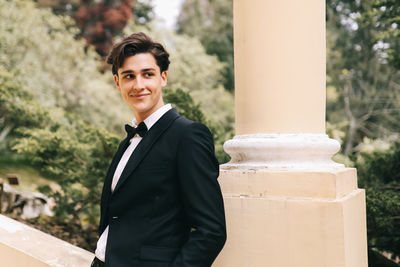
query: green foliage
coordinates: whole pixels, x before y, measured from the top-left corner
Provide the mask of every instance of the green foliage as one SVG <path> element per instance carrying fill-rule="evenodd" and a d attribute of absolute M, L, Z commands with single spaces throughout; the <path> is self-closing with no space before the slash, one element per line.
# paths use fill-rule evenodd
<path fill-rule="evenodd" d="M 378 20 L 384 29 L 381 35 L 385 36 L 385 40 L 389 42 L 390 46 L 388 49 L 389 60 L 395 68 L 400 69 L 400 56 L 398 52 L 400 49 L 400 6 L 398 0 L 376 0 L 374 6 L 374 7 L 379 8 L 379 18 Z"/>
<path fill-rule="evenodd" d="M 198 38 L 206 50 L 207 54 L 216 55 L 220 61 L 226 63 L 226 67 L 221 72 L 224 78 L 224 87 L 231 92 L 234 90 L 234 72 L 233 49 L 233 0 L 185 0 L 178 18 L 178 33 Z"/>
<path fill-rule="evenodd" d="M 234 99 L 232 94 L 223 89 L 221 78 L 221 70 L 223 66 L 215 56 L 207 55 L 199 42 L 194 38 L 176 35 L 171 33 L 167 38 L 163 39 L 171 55 L 171 64 L 169 72 L 168 88 L 181 88 L 190 93 L 196 103 L 200 104 L 200 108 L 205 114 L 207 118 L 211 119 L 224 128 L 227 133 L 233 131 L 234 115 Z"/>
<path fill-rule="evenodd" d="M 32 164 L 39 167 L 44 176 L 60 184 L 60 190 L 54 191 L 47 186 L 41 186 L 41 190 L 56 201 L 55 212 L 58 218 L 76 223 L 88 222 L 93 223 L 98 219 L 101 190 L 106 171 L 117 146 L 119 138 L 101 129 L 92 126 L 84 122 L 74 114 L 55 107 L 45 107 L 35 100 L 29 90 L 17 83 L 15 77 L 4 69 L 0 67 L 0 109 L 5 122 L 14 125 L 15 136 L 12 140 L 13 145 L 12 149 L 30 158 Z"/>
<path fill-rule="evenodd" d="M 399 117 L 400 103 L 399 99 L 400 91 L 398 84 L 400 77 L 400 72 L 388 64 L 388 54 L 389 40 L 381 31 L 385 29 L 379 21 L 380 10 L 374 7 L 375 0 L 353 1 L 329 0 L 327 4 L 327 45 L 328 51 L 327 70 L 328 76 L 327 82 L 328 94 L 327 115 L 328 121 L 338 129 L 344 132 L 343 143 L 343 153 L 347 156 L 359 151 L 358 145 L 366 137 L 371 138 L 390 139 L 397 135 L 400 126 Z"/>
<path fill-rule="evenodd" d="M 13 75 L 0 66 L 0 116 L 2 124 L 7 126 L 12 129 L 20 125 L 24 125 L 27 127 L 43 127 L 48 119 L 49 115 L 48 111 L 35 102 L 31 93 L 26 90 L 21 90 L 19 85 L 15 83 Z"/>
<path fill-rule="evenodd" d="M 366 188 L 367 216 L 368 242 L 370 249 L 374 248 L 380 251 L 386 251 L 391 253 L 395 256 L 400 256 L 400 161 L 400 143 L 397 143 L 388 150 L 379 152 L 366 153 L 362 153 L 356 162 L 356 166 L 358 170 L 359 186 Z"/>
<path fill-rule="evenodd" d="M 173 106 L 177 109 L 181 116 L 183 116 L 194 121 L 203 122 L 201 123 L 206 123 L 204 114 L 200 109 L 199 104 L 195 104 L 192 98 L 189 93 L 185 92 L 181 89 L 171 90 L 172 89 L 167 89 L 163 91 L 163 97 L 165 102 L 169 103 L 173 103 Z"/>
<path fill-rule="evenodd" d="M 77 120 L 72 124 L 67 126 L 63 125 L 54 131 L 47 129 L 29 129 L 23 128 L 19 130 L 24 137 L 18 139 L 13 149 L 20 153 L 31 156 L 32 161 L 36 166 L 40 166 L 42 172 L 45 176 L 58 183 L 61 187 L 61 191 L 52 191 L 45 187 L 38 188 L 43 192 L 54 198 L 57 204 L 54 209 L 57 217 L 67 221 L 96 223 L 99 216 L 99 207 L 102 185 L 108 166 L 117 146 L 119 139 L 115 136 L 111 135 L 106 132 L 83 123 Z"/>
<path fill-rule="evenodd" d="M 371 267 L 398 267 L 399 265 L 395 263 L 395 262 L 388 259 L 382 255 L 378 252 L 373 250 L 368 250 L 368 266 Z"/>
<path fill-rule="evenodd" d="M 357 166 L 360 177 L 360 182 L 362 186 L 378 187 L 383 185 L 400 183 L 400 143 L 395 143 L 390 150 L 368 153 L 362 153 L 360 157 L 357 162 Z"/>
<path fill-rule="evenodd" d="M 105 127 L 109 130 L 116 131 L 120 128 L 121 123 L 130 119 L 130 111 L 121 102 L 110 75 L 105 76 L 98 71 L 99 59 L 96 53 L 90 48 L 85 51 L 85 42 L 75 38 L 79 31 L 70 18 L 55 15 L 49 10 L 36 8 L 34 3 L 29 0 L 20 0 L 16 1 L 0 1 L 0 64 L 12 74 L 16 82 L 27 86 L 31 89 L 30 93 L 42 104 L 49 107 L 58 107 L 79 115 L 85 121 L 98 126 Z M 103 107 L 114 107 L 108 110 Z"/>
<path fill-rule="evenodd" d="M 196 39 L 172 34 L 164 41 L 171 55 L 171 64 L 169 74 L 168 87 L 173 88 L 181 88 L 189 92 L 197 103 L 199 103 L 201 108 L 208 117 L 223 125 L 228 131 L 234 120 L 234 99 L 232 94 L 224 90 L 222 86 L 221 76 L 220 72 L 223 66 L 215 56 L 207 55 L 199 42 Z"/>
<path fill-rule="evenodd" d="M 153 9 L 153 5 L 152 0 L 138 0 L 134 2 L 134 20 L 135 24 L 140 25 L 145 25 L 153 21 L 153 20 L 155 16 Z"/>

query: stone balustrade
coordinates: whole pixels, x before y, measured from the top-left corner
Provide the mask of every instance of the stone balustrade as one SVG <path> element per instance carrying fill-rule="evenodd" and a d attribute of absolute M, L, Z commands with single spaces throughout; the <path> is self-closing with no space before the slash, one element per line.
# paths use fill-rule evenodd
<path fill-rule="evenodd" d="M 74 246 L 69 243 L 42 232 L 5 216 L 0 215 L 0 266 L 5 267 L 47 267 L 51 266 L 58 267 L 79 267 L 90 266 L 94 254 L 78 247 Z"/>

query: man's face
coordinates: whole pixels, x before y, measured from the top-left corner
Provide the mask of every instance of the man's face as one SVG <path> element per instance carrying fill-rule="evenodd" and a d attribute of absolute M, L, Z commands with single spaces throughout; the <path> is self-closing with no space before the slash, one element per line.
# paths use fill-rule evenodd
<path fill-rule="evenodd" d="M 123 65 L 118 70 L 118 75 L 114 75 L 114 79 L 117 87 L 121 94 L 123 99 L 134 112 L 136 118 L 138 123 L 145 119 L 159 108 L 163 106 L 164 104 L 162 97 L 162 89 L 167 83 L 167 71 L 160 73 L 160 69 L 153 55 L 149 53 L 140 53 L 125 59 Z"/>

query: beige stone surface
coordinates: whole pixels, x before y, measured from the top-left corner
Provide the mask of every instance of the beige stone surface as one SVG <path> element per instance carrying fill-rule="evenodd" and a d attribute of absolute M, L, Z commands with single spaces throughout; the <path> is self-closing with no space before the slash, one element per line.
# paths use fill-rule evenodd
<path fill-rule="evenodd" d="M 345 256 L 346 262 L 346 266 L 359 266 L 366 267 L 368 266 L 367 257 L 367 238 L 366 215 L 365 191 L 363 190 L 362 194 L 357 195 L 356 197 L 352 197 L 348 199 L 347 204 L 343 207 L 344 221 Z"/>
<path fill-rule="evenodd" d="M 89 266 L 94 256 L 94 254 L 50 235 L 44 233 L 19 222 L 2 215 L 0 215 L 0 266 L 9 267 L 40 267 L 45 266 L 64 267 L 80 267 Z"/>
<path fill-rule="evenodd" d="M 235 105 L 236 135 L 263 133 L 325 133 L 325 74 L 326 70 L 325 13 L 325 1 L 317 0 L 300 1 L 296 0 L 284 0 L 280 1 L 268 0 L 234 0 L 234 39 L 235 61 Z"/>
<path fill-rule="evenodd" d="M 334 199 L 342 197 L 352 192 L 357 189 L 357 182 L 356 169 L 352 168 L 342 168 L 344 169 L 333 170 L 324 172 L 320 171 L 297 171 L 293 170 L 283 171 L 271 171 L 267 169 L 252 170 L 230 169 L 232 170 L 221 169 L 220 172 L 219 182 L 223 188 L 224 196 L 229 197 L 236 196 L 265 197 L 269 196 L 274 197 L 320 198 L 327 199 Z"/>
<path fill-rule="evenodd" d="M 365 196 L 364 190 L 357 189 L 352 182 L 344 190 L 338 190 L 334 180 L 355 179 L 356 172 L 351 169 L 340 173 L 314 173 L 310 177 L 310 173 L 274 172 L 250 173 L 252 181 L 248 181 L 241 184 L 245 190 L 254 186 L 253 190 L 248 195 L 240 194 L 228 190 L 230 181 L 233 185 L 239 181 L 235 177 L 230 180 L 232 172 L 222 172 L 220 177 L 222 190 L 224 194 L 228 236 L 227 242 L 222 252 L 212 267 L 270 267 L 367 267 Z M 326 190 L 327 195 L 316 195 L 305 186 L 307 176 L 309 186 L 314 189 L 328 187 L 332 190 Z M 326 180 L 327 184 L 323 185 L 317 183 L 314 188 L 313 182 L 319 177 L 321 181 Z M 300 187 L 293 186 L 297 180 L 303 180 Z M 257 192 L 265 192 L 261 196 L 257 196 Z M 258 179 L 258 185 L 252 182 Z"/>
<path fill-rule="evenodd" d="M 0 243 L 0 266 L 9 267 L 16 267 L 20 266 L 33 267 L 48 267 L 49 265 L 37 259 L 33 256 L 25 253 L 13 247 L 11 247 L 3 243 Z"/>

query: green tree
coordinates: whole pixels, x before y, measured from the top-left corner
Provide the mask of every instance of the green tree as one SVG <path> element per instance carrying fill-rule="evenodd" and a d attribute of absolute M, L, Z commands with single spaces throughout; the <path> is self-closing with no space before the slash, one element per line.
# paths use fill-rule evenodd
<path fill-rule="evenodd" d="M 33 95 L 26 90 L 19 90 L 19 86 L 14 81 L 13 75 L 0 66 L 0 119 L 2 132 L 1 133 L 2 138 L 1 139 L 2 149 L 6 149 L 6 143 L 5 141 L 8 133 L 14 133 L 19 126 L 23 125 L 27 128 L 40 128 L 45 126 L 45 122 L 49 120 L 50 116 L 49 112 L 35 101 Z"/>
<path fill-rule="evenodd" d="M 380 138 L 388 140 L 397 135 L 399 128 L 400 89 L 398 85 L 400 77 L 400 72 L 388 64 L 388 47 L 382 35 L 382 26 L 378 23 L 380 12 L 374 5 L 375 0 L 352 1 L 329 0 L 327 4 L 327 21 L 328 53 L 327 68 L 328 80 L 327 84 L 328 92 L 327 116 L 329 122 L 345 132 L 343 140 L 343 154 L 350 155 L 359 151 L 359 145 L 365 137 L 372 138 Z"/>
<path fill-rule="evenodd" d="M 151 0 L 136 0 L 134 3 L 134 16 L 133 14 L 134 23 L 138 25 L 145 25 L 150 23 L 154 20 L 155 14 L 153 10 L 154 8 L 153 1 Z"/>
<path fill-rule="evenodd" d="M 389 61 L 398 69 L 400 69 L 400 56 L 398 52 L 400 49 L 400 6 L 398 1 L 394 0 L 376 0 L 374 6 L 379 8 L 379 17 L 378 21 L 382 24 L 382 28 L 384 28 L 382 34 L 385 38 L 389 45 L 388 49 Z"/>
<path fill-rule="evenodd" d="M 228 132 L 231 129 L 234 121 L 234 99 L 232 94 L 224 90 L 220 71 L 224 66 L 215 56 L 207 55 L 204 49 L 197 39 L 179 35 L 173 34 L 163 40 L 171 55 L 171 64 L 169 72 L 169 79 L 168 83 L 170 88 L 181 88 L 189 92 L 207 116 L 225 127 Z"/>
<path fill-rule="evenodd" d="M 18 1 L 0 1 L 0 65 L 11 72 L 17 81 L 31 88 L 31 92 L 39 102 L 48 107 L 58 107 L 78 115 L 85 121 L 91 124 L 104 127 L 111 131 L 120 131 L 122 122 L 129 121 L 132 113 L 121 102 L 120 97 L 115 89 L 111 75 L 99 73 L 99 56 L 91 49 L 85 50 L 85 41 L 75 39 L 78 30 L 70 18 L 55 15 L 49 10 L 36 8 L 34 2 L 27 0 Z"/>
<path fill-rule="evenodd" d="M 222 69 L 222 74 L 225 79 L 224 82 L 224 87 L 231 92 L 234 90 L 234 72 L 233 49 L 233 0 L 185 0 L 178 18 L 178 33 L 198 38 L 205 48 L 207 53 L 211 55 L 216 55 L 220 61 L 226 63 L 226 68 Z"/>

